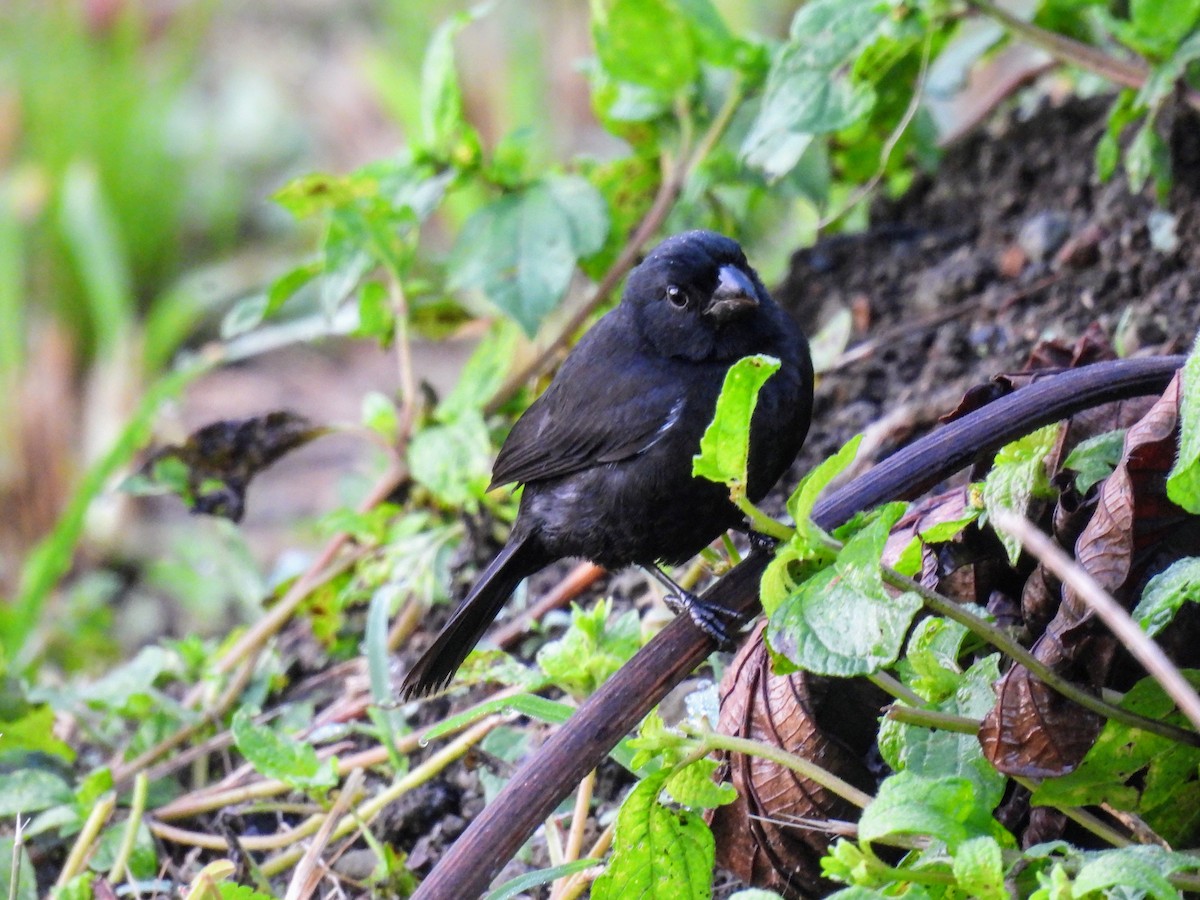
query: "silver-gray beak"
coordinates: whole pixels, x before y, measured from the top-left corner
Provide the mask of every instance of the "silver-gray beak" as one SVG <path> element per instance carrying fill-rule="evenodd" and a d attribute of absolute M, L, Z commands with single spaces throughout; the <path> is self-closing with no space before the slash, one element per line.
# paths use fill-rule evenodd
<path fill-rule="evenodd" d="M 748 275 L 732 264 L 720 267 L 718 284 L 709 303 L 703 311 L 703 315 L 721 324 L 741 317 L 756 308 L 759 304 L 754 284 Z"/>

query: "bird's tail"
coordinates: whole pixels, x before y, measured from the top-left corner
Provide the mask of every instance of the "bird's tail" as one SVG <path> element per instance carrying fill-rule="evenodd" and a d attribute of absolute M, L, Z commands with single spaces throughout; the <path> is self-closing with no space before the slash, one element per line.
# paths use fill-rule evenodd
<path fill-rule="evenodd" d="M 480 640 L 521 580 L 539 570 L 549 562 L 536 539 L 529 534 L 511 536 L 509 541 L 485 569 L 433 643 L 408 672 L 400 689 L 401 698 L 410 699 L 429 694 L 445 686 L 466 657 Z"/>

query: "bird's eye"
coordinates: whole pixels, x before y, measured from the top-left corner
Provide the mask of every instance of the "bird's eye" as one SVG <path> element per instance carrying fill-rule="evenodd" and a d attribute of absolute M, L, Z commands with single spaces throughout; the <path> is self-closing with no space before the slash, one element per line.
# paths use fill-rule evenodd
<path fill-rule="evenodd" d="M 669 285 L 666 290 L 666 298 L 676 309 L 684 309 L 687 304 L 687 297 L 683 290 L 674 285 Z"/>

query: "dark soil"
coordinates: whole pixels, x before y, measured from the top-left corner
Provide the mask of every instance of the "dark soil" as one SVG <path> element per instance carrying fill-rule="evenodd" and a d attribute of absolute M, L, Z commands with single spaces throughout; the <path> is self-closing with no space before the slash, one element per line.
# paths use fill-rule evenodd
<path fill-rule="evenodd" d="M 1104 98 L 1044 108 L 1025 121 L 1006 120 L 950 149 L 934 176 L 920 178 L 901 199 L 876 203 L 870 231 L 832 238 L 794 254 L 788 277 L 775 293 L 811 331 L 839 307 L 849 307 L 862 327 L 854 336 L 862 354 L 820 378 L 812 431 L 797 467 L 803 470 L 824 458 L 857 432 L 866 430 L 876 459 L 922 432 L 953 407 L 966 388 L 999 373 L 1019 369 L 1038 340 L 1055 339 L 1071 344 L 1095 324 L 1123 355 L 1186 351 L 1200 324 L 1200 128 L 1193 117 L 1178 122 L 1171 139 L 1175 182 L 1167 207 L 1174 218 L 1175 249 L 1167 251 L 1151 243 L 1151 220 L 1171 221 L 1155 204 L 1151 187 L 1134 196 L 1121 176 L 1102 185 L 1095 176 L 1094 149 L 1104 129 L 1109 100 Z"/>
<path fill-rule="evenodd" d="M 850 309 L 857 327 L 849 348 L 818 383 L 812 432 L 785 488 L 856 433 L 866 431 L 868 456 L 876 460 L 925 431 L 956 406 L 966 389 L 999 373 L 1019 370 L 1037 342 L 1054 338 L 1070 346 L 1090 329 L 1098 329 L 1123 355 L 1185 352 L 1200 326 L 1200 130 L 1194 119 L 1179 123 L 1171 139 L 1176 180 L 1165 212 L 1155 205 L 1151 188 L 1134 196 L 1121 176 L 1101 185 L 1094 174 L 1093 149 L 1103 131 L 1108 100 L 1100 99 L 1044 108 L 1028 118 L 1003 121 L 950 149 L 935 175 L 920 177 L 904 197 L 876 202 L 869 232 L 830 238 L 794 254 L 788 276 L 775 294 L 812 333 L 841 307 Z M 441 856 L 438 841 L 451 839 L 481 806 L 476 776 L 460 769 L 448 795 L 461 798 L 457 809 L 447 810 L 445 827 L 425 832 L 411 860 L 422 874 Z M 534 847 L 534 863 L 545 864 L 544 848 Z M 602 808 L 621 799 L 597 793 Z M 1153 227 L 1167 235 L 1152 240 Z"/>

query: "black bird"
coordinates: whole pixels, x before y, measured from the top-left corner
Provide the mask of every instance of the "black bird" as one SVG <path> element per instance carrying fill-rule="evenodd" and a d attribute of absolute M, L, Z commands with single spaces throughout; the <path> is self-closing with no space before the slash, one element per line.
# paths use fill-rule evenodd
<path fill-rule="evenodd" d="M 747 492 L 753 502 L 762 498 L 794 460 L 810 423 L 813 376 L 807 341 L 797 325 L 772 300 L 736 241 L 712 232 L 694 230 L 664 240 L 630 275 L 620 304 L 585 334 L 550 385 L 517 421 L 496 459 L 491 487 L 512 483 L 525 485 L 518 515 L 506 545 L 484 571 L 438 637 L 410 671 L 400 689 L 404 697 L 420 696 L 446 684 L 521 580 L 562 557 L 583 557 L 611 570 L 639 564 L 668 582 L 656 564 L 679 564 L 692 557 L 727 530 L 745 522 L 724 485 L 692 477 L 692 459 L 713 413 L 728 368 L 740 358 L 761 352 L 779 358 L 782 366 L 763 386 L 752 421 Z M 707 632 L 722 636 L 722 612 L 677 589 L 673 607 L 687 610 Z"/>

